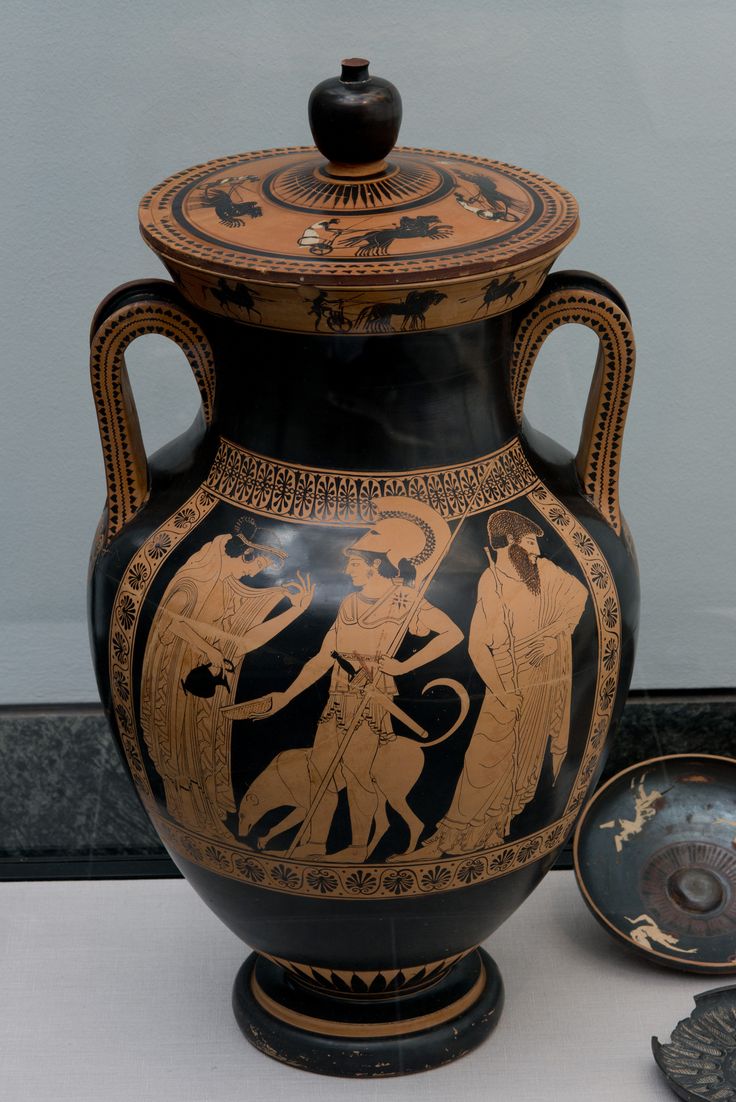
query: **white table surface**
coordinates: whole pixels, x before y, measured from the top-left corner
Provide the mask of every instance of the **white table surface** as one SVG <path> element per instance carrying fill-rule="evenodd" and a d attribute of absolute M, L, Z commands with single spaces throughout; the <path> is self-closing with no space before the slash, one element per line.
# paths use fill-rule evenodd
<path fill-rule="evenodd" d="M 169 880 L 24 883 L 0 883 L 0 1098 L 5 1102 L 300 1102 L 341 1100 L 396 1102 L 413 1099 L 429 1102 L 558 1102 L 645 1102 L 674 1099 L 649 1053 L 652 1033 L 667 1041 L 673 1024 L 690 1013 L 694 993 L 729 983 L 728 978 L 678 974 L 640 962 L 609 939 L 586 910 L 570 872 L 551 872 L 539 888 L 486 944 L 502 970 L 507 1002 L 497 1029 L 480 1048 L 448 1067 L 404 1078 L 350 1081 L 313 1075 L 274 1062 L 251 1047 L 240 1034 L 230 1007 L 231 982 L 246 953 L 243 946 L 208 910 L 184 881 Z"/>

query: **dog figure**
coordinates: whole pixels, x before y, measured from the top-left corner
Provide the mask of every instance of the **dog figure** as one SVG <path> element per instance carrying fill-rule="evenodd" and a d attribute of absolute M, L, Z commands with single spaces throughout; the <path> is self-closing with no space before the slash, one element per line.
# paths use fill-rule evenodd
<path fill-rule="evenodd" d="M 245 837 L 265 814 L 278 807 L 291 805 L 294 809 L 257 840 L 258 849 L 265 849 L 274 837 L 300 824 L 306 816 L 310 801 L 310 780 L 308 768 L 309 748 L 281 751 L 248 788 L 239 806 L 239 836 Z M 370 849 L 375 849 L 389 827 L 387 808 L 388 803 L 403 818 L 409 830 L 410 837 L 406 852 L 414 851 L 425 824 L 408 806 L 407 797 L 420 775 L 424 764 L 424 750 L 419 744 L 404 736 L 397 736 L 390 741 L 379 743 L 372 769 L 372 777 L 379 797 Z M 346 786 L 339 770 L 334 775 L 339 790 Z"/>

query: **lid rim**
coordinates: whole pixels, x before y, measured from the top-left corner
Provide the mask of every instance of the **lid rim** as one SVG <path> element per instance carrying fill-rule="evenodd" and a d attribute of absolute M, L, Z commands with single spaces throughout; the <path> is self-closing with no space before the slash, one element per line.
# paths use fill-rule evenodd
<path fill-rule="evenodd" d="M 316 282 L 337 287 L 396 286 L 442 282 L 526 264 L 542 255 L 560 250 L 578 232 L 578 204 L 569 191 L 536 172 L 479 156 L 400 145 L 392 151 L 391 171 L 376 180 L 383 193 L 365 195 L 360 183 L 335 181 L 334 188 L 350 189 L 337 194 L 324 170 L 328 165 L 314 146 L 295 146 L 253 151 L 208 161 L 171 175 L 144 194 L 139 205 L 139 223 L 143 239 L 159 256 L 234 279 L 276 283 Z M 309 250 L 301 237 L 324 224 L 336 238 Z M 268 229 L 283 227 L 283 243 L 264 233 L 263 211 L 269 216 Z M 376 233 L 391 240 L 376 247 Z M 248 169 L 262 166 L 260 174 L 248 174 Z M 247 175 L 229 175 L 242 168 Z"/>
<path fill-rule="evenodd" d="M 501 257 L 495 262 L 471 261 L 464 267 L 458 266 L 405 272 L 400 275 L 393 273 L 382 276 L 372 273 L 365 276 L 311 271 L 305 267 L 302 277 L 293 273 L 232 266 L 221 264 L 168 248 L 148 233 L 146 227 L 139 225 L 140 234 L 144 241 L 161 260 L 189 270 L 224 277 L 238 283 L 291 287 L 316 286 L 327 289 L 344 289 L 352 287 L 367 292 L 374 288 L 394 287 L 398 290 L 431 284 L 442 287 L 466 282 L 474 277 L 481 277 L 486 274 L 495 276 L 518 271 L 549 258 L 551 263 L 579 232 L 580 221 L 579 214 L 567 231 L 551 249 L 541 245 L 536 249 L 531 249 L 515 258 Z"/>

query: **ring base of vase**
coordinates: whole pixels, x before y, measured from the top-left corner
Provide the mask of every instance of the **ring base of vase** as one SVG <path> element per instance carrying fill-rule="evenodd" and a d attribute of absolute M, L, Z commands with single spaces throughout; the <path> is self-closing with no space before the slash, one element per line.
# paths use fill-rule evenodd
<path fill-rule="evenodd" d="M 494 960 L 481 948 L 473 950 L 431 987 L 388 997 L 338 997 L 306 989 L 281 966 L 257 953 L 250 954 L 237 974 L 233 991 L 233 1008 L 237 1022 L 248 1041 L 265 1054 L 284 1063 L 320 1074 L 355 1078 L 384 1077 L 415 1073 L 450 1063 L 479 1045 L 496 1027 L 503 1005 L 503 982 Z"/>

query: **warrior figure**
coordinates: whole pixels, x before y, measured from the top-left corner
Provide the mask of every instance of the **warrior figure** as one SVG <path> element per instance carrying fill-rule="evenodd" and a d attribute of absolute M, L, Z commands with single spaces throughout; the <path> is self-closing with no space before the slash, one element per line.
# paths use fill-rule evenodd
<path fill-rule="evenodd" d="M 254 720 L 269 718 L 330 672 L 329 696 L 321 716 L 308 761 L 310 784 L 310 813 L 304 826 L 305 836 L 291 853 L 292 857 L 362 862 L 369 852 L 369 840 L 379 798 L 371 771 L 379 745 L 396 738 L 391 725 L 391 714 L 408 719 L 394 701 L 397 691 L 395 677 L 411 672 L 440 657 L 463 640 L 462 632 L 445 613 L 433 607 L 418 591 L 449 542 L 449 527 L 436 511 L 426 503 L 400 496 L 378 499 L 374 504 L 376 519 L 371 529 L 345 550 L 346 571 L 356 589 L 341 604 L 317 654 L 307 662 L 288 688 L 245 705 Z M 337 806 L 339 789 L 346 788 L 352 843 L 335 854 L 326 855 L 327 838 Z M 425 645 L 402 661 L 393 656 L 406 633 L 429 639 Z M 237 716 L 238 708 L 230 708 L 230 715 Z M 267 711 L 262 711 L 261 701 L 267 701 Z"/>

